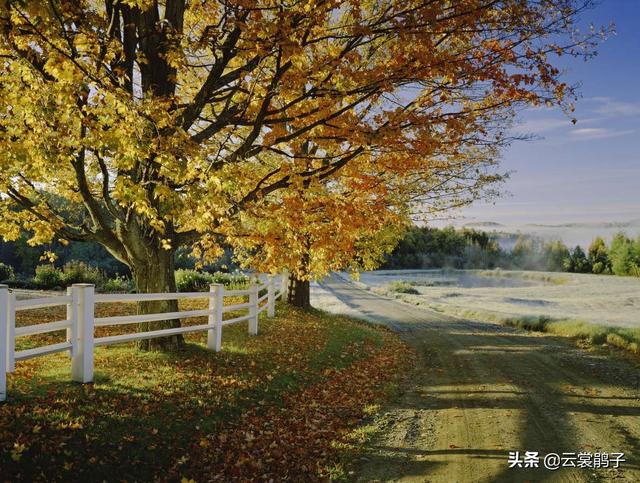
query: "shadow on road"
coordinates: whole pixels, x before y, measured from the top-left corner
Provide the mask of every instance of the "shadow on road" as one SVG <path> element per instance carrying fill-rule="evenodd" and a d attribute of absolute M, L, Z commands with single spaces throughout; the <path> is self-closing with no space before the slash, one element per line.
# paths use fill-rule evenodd
<path fill-rule="evenodd" d="M 457 319 L 383 298 L 361 289 L 334 276 L 323 283 L 322 287 L 364 318 L 390 327 L 415 349 L 417 355 L 415 369 L 407 377 L 401 396 L 374 423 L 378 430 L 356 472 L 360 481 L 560 481 L 640 481 L 640 398 L 640 370 L 621 361 L 615 361 L 577 349 L 561 338 L 528 333 L 495 325 Z M 618 469 L 563 468 L 554 472 L 539 468 L 508 468 L 508 451 L 536 451 L 543 455 L 550 453 L 625 453 L 625 460 Z"/>

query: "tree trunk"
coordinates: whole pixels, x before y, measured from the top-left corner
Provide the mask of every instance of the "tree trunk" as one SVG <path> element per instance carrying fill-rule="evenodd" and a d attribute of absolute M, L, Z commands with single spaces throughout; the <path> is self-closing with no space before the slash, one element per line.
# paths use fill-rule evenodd
<path fill-rule="evenodd" d="M 311 308 L 310 299 L 310 283 L 311 282 L 297 279 L 294 275 L 290 275 L 289 279 L 288 302 L 291 305 L 305 309 Z"/>
<path fill-rule="evenodd" d="M 161 249 L 148 251 L 146 259 L 135 262 L 132 268 L 137 293 L 172 293 L 177 291 L 175 282 L 173 250 Z M 148 350 L 171 351 L 179 348 L 185 343 L 181 334 L 167 337 L 141 340 L 138 345 L 141 350 Z M 167 312 L 178 312 L 178 300 L 167 300 L 165 301 L 154 301 L 138 302 L 137 311 L 138 315 Z M 141 332 L 180 327 L 180 319 L 149 322 L 139 324 L 138 331 Z"/>

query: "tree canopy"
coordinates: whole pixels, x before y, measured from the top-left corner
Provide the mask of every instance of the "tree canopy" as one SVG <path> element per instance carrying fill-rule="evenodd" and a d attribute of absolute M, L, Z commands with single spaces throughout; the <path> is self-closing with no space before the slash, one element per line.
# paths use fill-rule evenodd
<path fill-rule="evenodd" d="M 339 204 L 332 183 L 364 190 L 355 200 L 371 200 L 365 191 L 382 183 L 393 197 L 384 203 L 401 213 L 411 206 L 446 207 L 465 203 L 484 195 L 500 177 L 494 170 L 500 147 L 509 141 L 506 129 L 519 105 L 568 104 L 573 90 L 563 82 L 554 59 L 559 55 L 590 56 L 599 33 L 578 34 L 574 27 L 577 17 L 593 0 L 461 0 L 457 2 L 372 0 L 192 0 L 4 0 L 0 2 L 0 142 L 0 236 L 13 241 L 26 229 L 34 245 L 54 240 L 96 240 L 132 270 L 139 291 L 174 291 L 173 254 L 178 247 L 191 246 L 195 255 L 211 260 L 222 253 L 220 242 L 244 214 L 279 204 L 283 210 L 290 193 L 322 186 L 324 202 Z M 52 200 L 64 200 L 65 210 L 58 210 Z"/>

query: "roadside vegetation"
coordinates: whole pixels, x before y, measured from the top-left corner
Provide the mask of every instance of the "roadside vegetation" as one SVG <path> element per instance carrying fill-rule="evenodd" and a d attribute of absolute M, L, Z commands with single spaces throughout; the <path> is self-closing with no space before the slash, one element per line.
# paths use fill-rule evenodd
<path fill-rule="evenodd" d="M 493 315 L 487 312 L 477 312 L 470 310 L 465 312 L 466 317 L 499 323 L 508 326 L 534 331 L 544 332 L 565 337 L 575 338 L 587 342 L 592 345 L 606 345 L 627 351 L 636 355 L 640 355 L 640 328 L 624 328 L 602 325 L 574 319 L 556 319 L 544 316 L 506 317 Z"/>
<path fill-rule="evenodd" d="M 382 266 L 383 269 L 422 269 L 447 267 L 461 269 L 489 269 L 500 268 L 510 270 L 537 270 L 559 272 L 607 274 L 626 276 L 640 276 L 640 239 L 632 239 L 622 232 L 616 234 L 608 245 L 602 237 L 596 237 L 586 251 L 581 245 L 570 249 L 561 240 L 546 242 L 534 236 L 506 234 L 495 232 L 491 233 L 467 228 L 458 230 L 452 227 L 441 228 L 415 227 L 410 228 Z M 499 239 L 506 237 L 513 239 L 512 249 L 508 250 L 500 246 Z"/>
<path fill-rule="evenodd" d="M 493 311 L 474 308 L 464 308 L 429 304 L 430 308 L 441 311 L 453 316 L 485 322 L 490 322 L 531 331 L 544 332 L 565 337 L 574 338 L 594 346 L 609 346 L 626 351 L 640 357 L 640 328 L 628 328 L 599 324 L 583 320 L 564 318 L 557 318 L 546 315 L 507 315 Z M 419 300 L 415 299 L 407 302 L 422 305 Z"/>
<path fill-rule="evenodd" d="M 205 350 L 205 334 L 188 335 L 185 349 L 176 353 L 138 352 L 132 344 L 98 349 L 95 354 L 96 375 L 94 384 L 82 385 L 70 382 L 70 363 L 67 356 L 57 355 L 18 363 L 16 373 L 9 376 L 10 401 L 0 407 L 0 465 L 3 479 L 24 481 L 113 480 L 177 480 L 280 479 L 292 477 L 314 480 L 340 473 L 341 443 L 373 407 L 390 395 L 409 355 L 408 349 L 388 331 L 346 318 L 278 306 L 277 318 L 261 320 L 259 337 L 249 337 L 244 326 L 224 327 L 222 353 Z M 60 315 L 51 310 L 40 309 L 22 313 L 17 325 L 36 324 Z M 135 311 L 134 304 L 99 304 L 100 315 L 112 315 Z M 38 344 L 56 342 L 64 336 L 62 332 L 38 336 Z M 117 334 L 117 328 L 100 328 L 97 335 Z M 31 342 L 20 339 L 19 349 L 28 348 Z M 180 308 L 194 309 L 195 301 Z"/>

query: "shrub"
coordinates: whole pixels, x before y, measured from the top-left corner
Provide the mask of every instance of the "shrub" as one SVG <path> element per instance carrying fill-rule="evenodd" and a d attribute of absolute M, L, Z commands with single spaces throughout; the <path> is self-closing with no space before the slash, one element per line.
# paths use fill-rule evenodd
<path fill-rule="evenodd" d="M 211 275 L 212 283 L 220 283 L 228 287 L 241 287 L 247 285 L 249 282 L 249 277 L 243 274 L 239 273 L 230 273 L 216 272 Z"/>
<path fill-rule="evenodd" d="M 14 268 L 9 265 L 3 264 L 5 263 L 0 262 L 0 280 L 3 281 L 10 281 L 14 279 L 15 277 Z"/>
<path fill-rule="evenodd" d="M 104 292 L 122 292 L 126 293 L 133 292 L 134 288 L 133 280 L 123 276 L 115 276 L 117 277 L 104 280 L 100 286 L 100 290 Z"/>
<path fill-rule="evenodd" d="M 209 290 L 209 284 L 213 283 L 213 276 L 207 273 L 198 271 L 191 269 L 179 269 L 175 271 L 176 284 L 178 292 L 190 292 L 205 291 Z"/>
<path fill-rule="evenodd" d="M 245 275 L 238 273 L 229 274 L 229 273 L 216 272 L 212 274 L 189 269 L 179 269 L 175 271 L 176 285 L 179 292 L 186 292 L 205 291 L 209 290 L 209 285 L 215 283 L 223 284 L 226 288 L 233 287 L 242 287 L 248 284 L 249 278 Z"/>
<path fill-rule="evenodd" d="M 64 274 L 60 269 L 51 264 L 47 265 L 38 265 L 35 270 L 34 282 L 37 287 L 43 289 L 52 289 L 64 287 Z"/>
<path fill-rule="evenodd" d="M 62 270 L 63 274 L 62 279 L 64 285 L 70 285 L 76 283 L 88 283 L 96 285 L 100 285 L 104 279 L 104 276 L 98 268 L 90 266 L 84 262 L 75 260 L 72 260 L 64 265 Z"/>
<path fill-rule="evenodd" d="M 391 292 L 407 294 L 412 294 L 416 295 L 420 292 L 412 286 L 409 282 L 401 281 L 394 281 L 389 285 L 389 289 Z"/>

